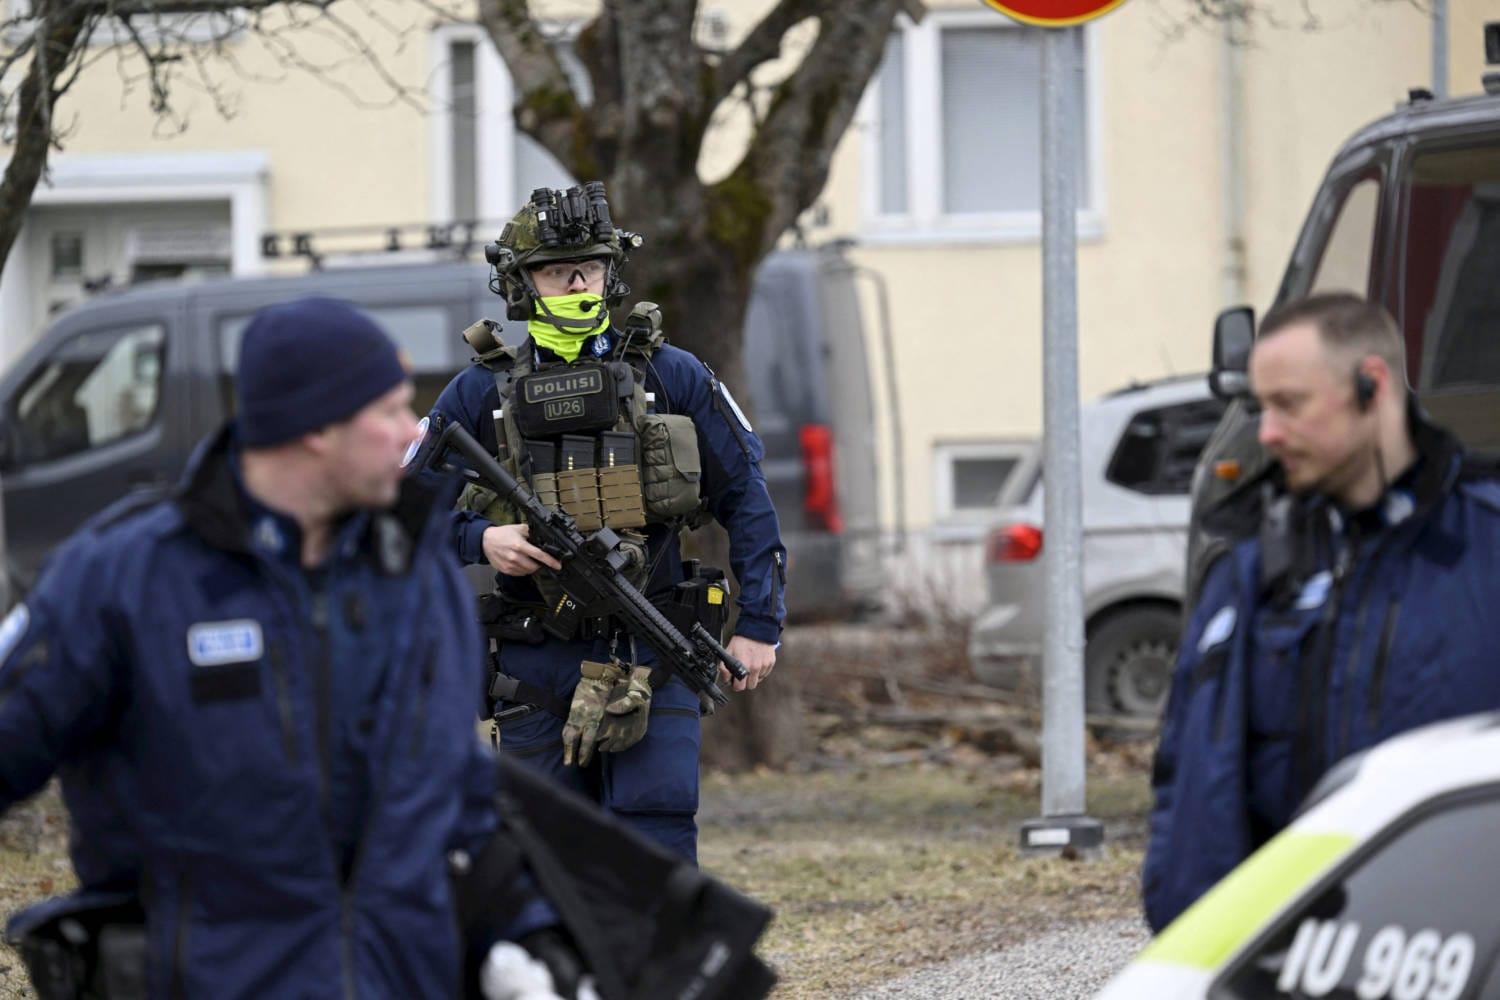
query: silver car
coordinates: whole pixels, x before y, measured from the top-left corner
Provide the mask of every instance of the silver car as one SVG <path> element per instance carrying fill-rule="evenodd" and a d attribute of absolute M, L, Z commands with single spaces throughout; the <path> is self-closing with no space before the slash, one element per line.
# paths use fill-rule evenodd
<path fill-rule="evenodd" d="M 1085 680 L 1087 710 L 1094 713 L 1155 717 L 1164 705 L 1177 648 L 1183 600 L 1190 483 L 1197 458 L 1226 405 L 1211 395 L 1205 376 L 1195 375 L 1130 386 L 1081 407 L 1081 434 L 1084 608 L 1086 623 Z M 988 600 L 972 631 L 969 652 L 977 676 L 986 683 L 1011 689 L 1035 677 L 1043 642 L 1044 577 L 1040 558 L 1045 534 L 1038 444 L 1029 463 L 1010 478 L 1021 486 L 1002 501 L 984 547 Z"/>

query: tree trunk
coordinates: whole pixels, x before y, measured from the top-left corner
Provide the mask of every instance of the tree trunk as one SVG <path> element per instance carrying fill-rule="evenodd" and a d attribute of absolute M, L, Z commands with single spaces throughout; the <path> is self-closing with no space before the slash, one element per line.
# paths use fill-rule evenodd
<path fill-rule="evenodd" d="M 32 59 L 20 89 L 16 122 L 16 139 L 11 158 L 0 181 L 0 273 L 18 236 L 34 190 L 42 175 L 53 139 L 53 111 L 62 90 L 57 87 L 57 81 L 70 64 L 90 16 L 85 5 L 43 2 L 36 5 L 35 12 L 41 24 L 35 35 Z"/>

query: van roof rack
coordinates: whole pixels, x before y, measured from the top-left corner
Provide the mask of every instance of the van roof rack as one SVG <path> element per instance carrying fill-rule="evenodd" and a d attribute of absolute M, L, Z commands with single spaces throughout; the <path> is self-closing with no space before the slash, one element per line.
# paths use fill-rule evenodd
<path fill-rule="evenodd" d="M 268 259 L 305 258 L 314 270 L 322 270 L 328 258 L 347 259 L 419 254 L 431 258 L 466 259 L 475 253 L 490 234 L 499 232 L 505 223 L 485 220 L 458 220 L 447 222 L 425 222 L 344 226 L 266 232 L 261 235 L 261 256 Z"/>

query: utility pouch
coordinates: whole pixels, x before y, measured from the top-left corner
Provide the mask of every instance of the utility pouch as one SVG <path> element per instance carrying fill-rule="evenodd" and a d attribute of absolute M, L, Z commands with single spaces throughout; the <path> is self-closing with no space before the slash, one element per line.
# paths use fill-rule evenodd
<path fill-rule="evenodd" d="M 727 623 L 729 606 L 729 589 L 726 575 L 720 568 L 708 566 L 699 568 L 696 560 L 684 560 L 684 570 L 689 574 L 688 578 L 676 584 L 666 600 L 658 604 L 658 609 L 684 635 L 690 634 L 695 624 L 701 624 L 710 635 L 722 644 L 724 629 Z"/>
<path fill-rule="evenodd" d="M 636 455 L 636 435 L 628 431 L 606 431 L 599 436 L 598 471 L 600 500 L 605 525 L 614 529 L 637 528 L 645 526 L 646 520 L 643 504 L 641 477 Z"/>
<path fill-rule="evenodd" d="M 83 893 L 52 899 L 15 915 L 7 928 L 6 941 L 18 949 L 39 1000 L 146 1000 L 146 940 L 143 912 L 132 893 Z"/>
<path fill-rule="evenodd" d="M 645 414 L 639 420 L 644 508 L 647 520 L 661 522 L 692 515 L 698 509 L 700 496 L 701 464 L 696 431 L 690 417 L 679 414 Z"/>
<path fill-rule="evenodd" d="M 598 474 L 595 465 L 595 442 L 593 438 L 579 435 L 563 435 L 560 440 L 558 469 L 556 476 L 558 495 L 558 506 L 572 517 L 580 531 L 591 532 L 602 527 Z"/>
<path fill-rule="evenodd" d="M 503 643 L 508 642 L 530 645 L 538 645 L 544 641 L 545 635 L 542 624 L 543 609 L 537 606 L 517 604 L 496 593 L 480 595 L 478 600 L 479 620 L 488 636 Z"/>
<path fill-rule="evenodd" d="M 541 503 L 551 509 L 557 509 L 560 505 L 557 477 L 558 459 L 556 445 L 552 440 L 523 439 L 523 446 L 525 451 L 533 493 Z"/>
<path fill-rule="evenodd" d="M 511 402 L 517 427 L 523 437 L 544 437 L 595 432 L 613 427 L 617 418 L 618 396 L 615 373 L 603 364 L 595 362 L 581 362 L 523 375 L 515 379 Z"/>

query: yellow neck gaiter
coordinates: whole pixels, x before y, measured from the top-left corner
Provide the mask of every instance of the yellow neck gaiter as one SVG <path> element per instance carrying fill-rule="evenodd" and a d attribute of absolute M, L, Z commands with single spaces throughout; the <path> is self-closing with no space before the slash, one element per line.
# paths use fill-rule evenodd
<path fill-rule="evenodd" d="M 576 360 L 585 339 L 604 330 L 609 324 L 609 313 L 601 296 L 587 292 L 560 296 L 543 297 L 536 301 L 528 327 L 529 332 L 536 343 L 549 349 L 570 363 Z"/>

